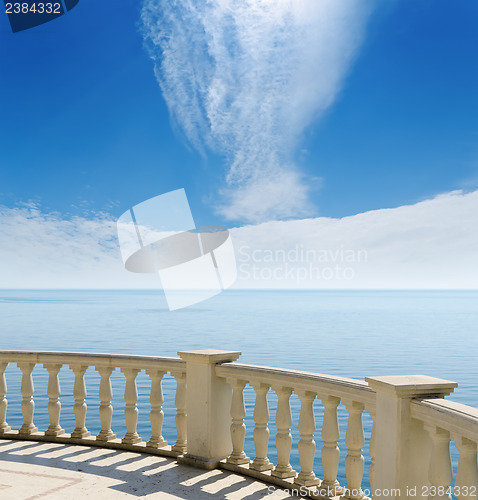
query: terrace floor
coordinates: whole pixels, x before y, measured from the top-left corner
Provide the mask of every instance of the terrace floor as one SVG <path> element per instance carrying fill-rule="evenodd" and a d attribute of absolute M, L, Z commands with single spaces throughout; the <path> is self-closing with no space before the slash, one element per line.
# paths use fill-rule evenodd
<path fill-rule="evenodd" d="M 278 489 L 270 494 L 268 485 L 227 471 L 219 470 L 206 471 L 178 464 L 172 459 L 151 455 L 83 446 L 10 440 L 0 440 L 0 498 L 10 498 L 20 500 L 44 498 L 49 499 L 77 499 L 83 497 L 99 499 L 121 498 L 184 499 L 204 500 L 209 499 L 243 499 L 248 500 L 293 498 L 287 493 Z"/>

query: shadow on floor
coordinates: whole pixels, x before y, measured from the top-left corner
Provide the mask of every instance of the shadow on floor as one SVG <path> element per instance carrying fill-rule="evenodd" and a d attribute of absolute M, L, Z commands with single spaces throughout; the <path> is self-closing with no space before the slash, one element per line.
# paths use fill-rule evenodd
<path fill-rule="evenodd" d="M 152 455 L 98 448 L 51 443 L 35 443 L 10 440 L 0 441 L 0 468 L 5 472 L 13 474 L 23 474 L 24 480 L 12 485 L 4 485 L 10 498 L 76 498 L 93 494 L 100 499 L 132 496 L 171 499 L 187 499 L 202 500 L 219 499 L 232 500 L 241 499 L 248 500 L 292 498 L 285 492 L 255 480 L 223 470 L 205 471 L 179 464 L 173 459 Z M 36 481 L 43 477 L 44 481 L 63 480 L 64 484 L 33 496 L 17 495 L 15 489 L 20 490 L 30 475 L 30 481 Z M 55 476 L 43 473 L 45 467 L 49 468 Z"/>

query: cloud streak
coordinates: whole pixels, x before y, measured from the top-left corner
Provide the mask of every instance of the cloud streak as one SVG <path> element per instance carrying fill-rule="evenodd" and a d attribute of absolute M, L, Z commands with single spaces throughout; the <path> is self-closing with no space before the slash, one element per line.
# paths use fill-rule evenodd
<path fill-rule="evenodd" d="M 200 1 L 187 0 L 145 0 L 141 15 L 144 36 L 155 65 L 155 72 L 171 115 L 192 144 L 200 151 L 209 148 L 225 156 L 228 166 L 222 191 L 222 202 L 216 209 L 229 220 L 256 222 L 273 219 L 311 215 L 314 209 L 310 201 L 310 183 L 294 163 L 294 155 L 304 129 L 323 114 L 336 97 L 360 43 L 370 8 L 369 1 L 353 2 L 345 0 L 221 0 Z"/>
<path fill-rule="evenodd" d="M 124 269 L 117 242 L 116 221 L 106 214 L 98 214 L 90 218 L 80 217 L 67 218 L 57 213 L 45 213 L 32 204 L 14 208 L 0 207 L 0 232 L 1 236 L 0 257 L 0 288 L 115 288 L 142 287 L 141 282 Z"/>

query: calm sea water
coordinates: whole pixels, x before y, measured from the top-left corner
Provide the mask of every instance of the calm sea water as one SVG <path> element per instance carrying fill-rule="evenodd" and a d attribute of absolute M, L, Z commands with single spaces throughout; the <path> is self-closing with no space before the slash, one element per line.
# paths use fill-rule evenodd
<path fill-rule="evenodd" d="M 242 362 L 298 369 L 362 379 L 366 376 L 396 374 L 424 374 L 457 381 L 460 388 L 449 398 L 478 407 L 478 292 L 470 291 L 439 292 L 412 291 L 229 291 L 191 308 L 170 312 L 160 291 L 9 291 L 0 291 L 0 332 L 2 349 L 48 350 L 142 354 L 174 357 L 179 350 L 207 348 L 240 350 Z M 15 365 L 7 368 L 8 396 L 8 421 L 15 429 L 21 425 L 19 370 Z M 48 426 L 46 389 L 47 375 L 43 367 L 36 367 L 34 374 L 36 389 L 35 423 L 42 430 Z M 74 426 L 71 371 L 65 366 L 60 373 L 62 388 L 62 426 L 69 432 Z M 149 378 L 142 372 L 138 377 L 139 403 L 138 431 L 149 438 Z M 93 433 L 98 433 L 98 374 L 91 368 L 87 371 L 88 399 L 88 426 Z M 115 371 L 112 376 L 115 409 L 113 427 L 120 438 L 124 433 L 123 403 L 124 377 Z M 174 414 L 174 381 L 167 377 L 164 382 L 165 402 L 164 436 L 172 443 L 175 439 Z M 246 452 L 254 457 L 252 434 L 253 390 L 246 389 L 247 419 Z M 299 467 L 296 450 L 299 403 L 294 395 L 291 402 L 294 419 L 292 465 Z M 276 459 L 273 449 L 275 398 L 271 393 L 271 458 Z M 342 451 L 347 412 L 341 410 Z M 365 413 L 364 421 L 367 438 L 370 432 L 370 418 Z M 321 407 L 317 405 L 317 421 L 321 422 Z M 318 449 L 322 445 L 319 433 L 316 438 Z M 340 475 L 344 475 L 342 453 Z M 316 469 L 320 475 L 320 459 Z"/>

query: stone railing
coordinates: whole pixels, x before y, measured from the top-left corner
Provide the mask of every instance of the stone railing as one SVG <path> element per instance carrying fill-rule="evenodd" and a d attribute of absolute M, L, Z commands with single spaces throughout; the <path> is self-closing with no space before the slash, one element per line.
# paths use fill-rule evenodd
<path fill-rule="evenodd" d="M 371 495 L 396 499 L 405 497 L 450 498 L 452 493 L 461 500 L 478 498 L 478 478 L 477 455 L 478 431 L 478 410 L 442 399 L 454 390 L 456 383 L 425 376 L 403 376 L 369 377 L 364 381 L 297 371 L 233 363 L 239 358 L 240 352 L 206 350 L 181 352 L 179 358 L 72 353 L 0 351 L 0 438 L 39 440 L 100 446 L 175 456 L 179 462 L 209 469 L 219 467 L 299 492 L 312 498 L 340 496 L 345 499 L 359 500 Z M 4 373 L 9 363 L 18 365 L 22 373 L 21 387 L 23 424 L 18 431 L 11 430 L 7 423 L 6 383 Z M 34 426 L 34 410 L 32 369 L 39 363 L 48 371 L 48 410 L 50 425 L 43 433 Z M 85 425 L 86 411 L 85 371 L 92 366 L 101 376 L 99 388 L 101 430 L 96 437 L 91 436 Z M 177 439 L 173 446 L 168 446 L 162 435 L 163 415 L 162 377 L 169 372 L 177 381 L 175 402 Z M 76 377 L 73 392 L 76 427 L 67 435 L 60 425 L 60 398 L 59 371 L 66 364 Z M 117 367 L 125 376 L 124 407 L 126 434 L 120 440 L 111 428 L 112 416 L 110 375 Z M 137 432 L 138 400 L 136 376 L 142 369 L 151 377 L 150 408 L 151 434 L 144 443 Z M 246 432 L 244 390 L 247 385 L 253 388 L 255 396 L 253 438 L 256 456 L 249 458 L 244 450 Z M 300 401 L 298 456 L 301 468 L 295 472 L 290 462 L 292 443 L 292 419 L 290 399 L 294 392 Z M 338 410 L 342 404 L 348 416 L 345 440 L 345 466 L 346 485 L 340 485 L 337 476 L 340 456 Z M 277 396 L 275 449 L 278 463 L 272 464 L 268 457 L 269 436 L 269 391 Z M 322 405 L 321 437 L 324 442 L 320 453 L 323 478 L 316 477 L 315 411 L 318 404 Z M 454 441 L 459 453 L 458 468 L 454 484 L 449 447 L 450 440 Z M 364 410 L 372 416 L 373 426 L 369 443 L 365 442 L 362 418 Z M 371 460 L 368 471 L 370 490 L 363 488 L 364 465 L 363 448 L 367 445 Z"/>
<path fill-rule="evenodd" d="M 215 374 L 226 380 L 232 391 L 231 418 L 232 452 L 223 467 L 262 478 L 267 475 L 268 480 L 282 487 L 290 487 L 290 482 L 283 480 L 291 478 L 296 487 L 313 488 L 328 497 L 346 494 L 349 498 L 362 497 L 361 487 L 364 470 L 364 458 L 361 453 L 365 443 L 362 416 L 364 409 L 373 416 L 375 412 L 375 394 L 365 382 L 356 380 L 297 371 L 227 363 L 216 366 Z M 254 431 L 255 457 L 251 463 L 243 450 L 245 430 L 243 420 L 245 413 L 243 390 L 247 383 L 253 387 L 256 395 L 254 413 L 255 427 Z M 348 422 L 345 442 L 347 449 L 345 464 L 348 492 L 341 487 L 337 479 L 340 452 L 338 447 L 339 431 L 337 408 L 342 403 L 348 412 Z M 292 440 L 291 431 L 292 419 L 290 405 L 290 397 L 293 392 L 298 395 L 301 405 L 299 420 L 300 439 L 298 444 L 300 471 L 296 473 L 289 462 Z M 267 425 L 269 417 L 267 393 L 270 389 L 276 393 L 278 401 L 275 419 L 277 430 L 275 439 L 278 461 L 274 468 L 267 458 L 269 431 Z M 321 452 L 323 481 L 316 477 L 313 468 L 316 448 L 314 434 L 316 428 L 313 404 L 316 398 L 322 402 L 324 413 L 321 435 L 324 442 Z M 369 473 L 374 476 L 374 453 L 372 444 L 370 451 L 372 462 Z M 248 468 L 237 467 L 250 462 Z"/>
<path fill-rule="evenodd" d="M 438 399 L 424 399 L 412 401 L 410 409 L 412 418 L 421 423 L 430 436 L 430 459 L 426 462 L 427 474 L 430 483 L 423 486 L 423 490 L 427 492 L 432 497 L 439 497 L 446 498 L 451 492 L 459 499 L 471 498 L 476 499 L 478 495 L 478 479 L 477 456 L 478 432 L 478 409 L 454 402 Z M 452 439 L 459 454 L 459 458 L 454 485 L 450 488 L 453 481 L 453 471 L 450 454 L 450 443 Z"/>
<path fill-rule="evenodd" d="M 0 438 L 38 440 L 120 448 L 172 456 L 182 455 L 186 449 L 186 363 L 178 358 L 122 355 L 50 352 L 0 351 Z M 23 425 L 16 431 L 12 431 L 7 422 L 7 409 L 5 369 L 9 363 L 17 365 L 22 374 L 21 385 Z M 175 402 L 177 410 L 176 418 L 177 440 L 173 446 L 169 446 L 162 436 L 163 414 L 162 407 L 163 401 L 162 378 L 168 372 L 176 379 L 177 385 Z M 48 411 L 50 426 L 43 432 L 39 432 L 34 423 L 34 388 L 32 374 L 35 365 L 42 365 L 48 372 Z M 138 411 L 137 406 L 138 396 L 136 382 L 137 374 L 143 369 L 151 380 L 150 403 L 151 436 L 145 443 L 137 432 Z M 73 395 L 75 402 L 73 408 L 76 426 L 68 435 L 60 425 L 60 414 L 61 410 L 59 372 L 63 366 L 68 367 L 74 375 Z M 90 367 L 96 370 L 101 377 L 98 392 L 100 401 L 99 414 L 101 429 L 97 436 L 92 436 L 86 427 L 87 406 L 85 400 L 88 393 L 84 375 Z M 124 411 L 127 433 L 119 440 L 111 428 L 113 409 L 111 403 L 113 394 L 110 378 L 112 372 L 118 368 L 125 376 L 124 400 L 125 404 Z"/>

